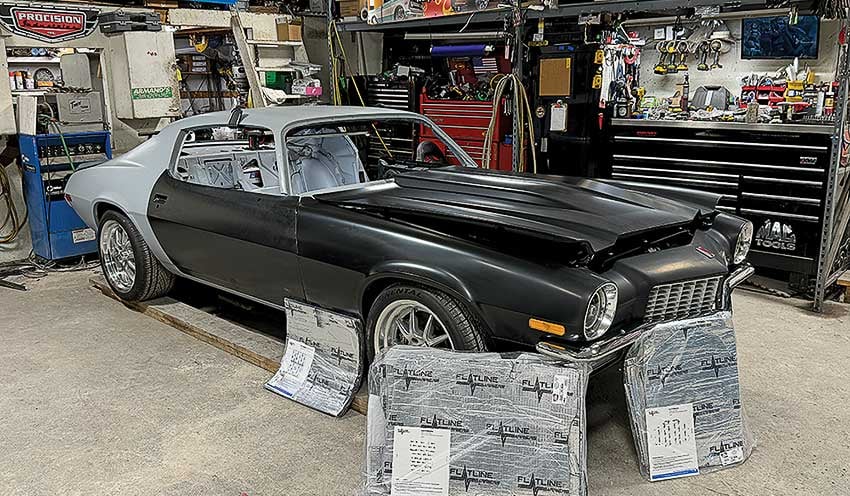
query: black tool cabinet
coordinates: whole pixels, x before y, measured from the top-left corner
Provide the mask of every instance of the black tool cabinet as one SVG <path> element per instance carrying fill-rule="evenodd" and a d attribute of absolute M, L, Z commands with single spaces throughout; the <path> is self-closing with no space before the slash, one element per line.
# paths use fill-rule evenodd
<path fill-rule="evenodd" d="M 751 220 L 756 228 L 750 259 L 755 266 L 779 270 L 803 277 L 799 283 L 816 275 L 824 211 L 825 187 L 830 162 L 832 126 L 678 121 L 613 120 L 611 124 L 611 153 L 606 176 L 616 179 L 678 186 L 722 194 L 719 208 Z"/>

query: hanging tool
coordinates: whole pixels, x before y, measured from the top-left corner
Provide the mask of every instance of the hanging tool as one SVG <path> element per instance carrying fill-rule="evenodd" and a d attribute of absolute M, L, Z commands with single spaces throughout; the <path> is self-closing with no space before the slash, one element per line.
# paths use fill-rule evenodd
<path fill-rule="evenodd" d="M 707 40 L 702 40 L 697 47 L 697 52 L 700 57 L 700 61 L 697 66 L 697 70 L 702 71 L 709 71 L 710 69 L 707 63 L 707 60 L 710 52 L 709 43 Z"/>
<path fill-rule="evenodd" d="M 658 62 L 654 68 L 654 73 L 662 75 L 667 74 L 667 67 L 666 63 L 667 53 L 667 41 L 659 41 L 656 46 L 656 50 L 660 53 Z"/>
<path fill-rule="evenodd" d="M 712 40 L 710 43 L 710 48 L 714 53 L 714 58 L 713 62 L 710 67 L 711 70 L 720 69 L 723 67 L 719 62 L 720 52 L 722 48 L 722 42 L 718 40 Z"/>
<path fill-rule="evenodd" d="M 677 49 L 678 49 L 676 40 L 670 40 L 666 46 L 666 50 L 669 56 L 669 60 L 666 67 L 668 74 L 673 74 L 678 72 L 676 61 Z"/>
<path fill-rule="evenodd" d="M 687 41 L 682 40 L 677 43 L 677 51 L 679 54 L 679 61 L 676 67 L 677 72 L 685 72 L 689 70 L 686 60 L 687 56 L 689 52 L 689 46 Z"/>

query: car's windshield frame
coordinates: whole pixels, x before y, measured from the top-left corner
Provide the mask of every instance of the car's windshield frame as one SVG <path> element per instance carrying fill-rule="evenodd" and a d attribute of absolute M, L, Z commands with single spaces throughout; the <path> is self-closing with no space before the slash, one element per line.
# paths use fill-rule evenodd
<path fill-rule="evenodd" d="M 349 124 L 356 123 L 371 124 L 378 121 L 394 124 L 409 123 L 414 125 L 421 124 L 429 127 L 435 136 L 440 139 L 450 152 L 459 161 L 461 166 L 470 167 L 478 167 L 472 158 L 444 131 L 431 120 L 421 115 L 413 114 L 388 117 L 384 115 L 368 115 L 345 116 L 336 117 L 332 119 L 324 118 L 309 119 L 296 121 L 284 126 L 281 132 L 280 140 L 276 140 L 281 151 L 282 162 L 279 166 L 280 182 L 283 195 L 310 196 L 331 190 L 348 189 L 382 181 L 376 178 L 364 183 L 355 184 L 295 193 L 292 184 L 293 169 L 289 161 L 289 152 L 287 148 L 288 139 L 296 139 L 303 136 L 291 135 L 292 132 L 307 128 L 314 128 L 323 126 L 338 127 L 342 124 Z"/>

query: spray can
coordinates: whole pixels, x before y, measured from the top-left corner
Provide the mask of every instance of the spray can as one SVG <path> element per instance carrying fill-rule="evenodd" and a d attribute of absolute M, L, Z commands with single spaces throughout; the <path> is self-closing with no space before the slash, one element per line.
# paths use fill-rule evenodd
<path fill-rule="evenodd" d="M 689 105 L 689 75 L 686 73 L 684 76 L 684 82 L 682 87 L 681 104 L 682 110 L 687 116 Z"/>
<path fill-rule="evenodd" d="M 15 90 L 18 88 L 16 87 L 15 72 L 13 71 L 9 71 L 9 81 L 11 90 Z"/>
<path fill-rule="evenodd" d="M 20 90 L 21 89 L 25 89 L 25 84 L 23 80 L 23 73 L 20 71 L 16 71 L 15 74 L 15 87 Z"/>

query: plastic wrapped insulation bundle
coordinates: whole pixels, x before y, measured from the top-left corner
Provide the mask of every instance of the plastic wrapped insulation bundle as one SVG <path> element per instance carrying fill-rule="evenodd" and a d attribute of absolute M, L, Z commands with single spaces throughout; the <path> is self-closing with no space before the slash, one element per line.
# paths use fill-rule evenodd
<path fill-rule="evenodd" d="M 642 475 L 651 481 L 711 471 L 741 463 L 748 458 L 754 446 L 754 442 L 746 426 L 741 400 L 735 335 L 731 312 L 719 312 L 709 316 L 661 324 L 641 337 L 628 352 L 624 365 L 624 381 L 632 428 Z M 693 439 L 690 443 L 695 449 L 695 469 L 685 473 L 661 462 L 664 447 L 650 441 L 647 429 L 647 413 L 657 414 L 665 408 L 675 408 L 683 405 L 693 416 Z M 655 470 L 651 470 L 651 456 L 656 463 Z"/>
<path fill-rule="evenodd" d="M 585 396 L 589 371 L 584 365 L 563 363 L 532 354 L 462 353 L 422 347 L 396 346 L 374 360 L 369 373 L 369 408 L 367 422 L 366 495 L 410 494 L 442 494 L 447 485 L 449 495 L 502 495 L 533 496 L 542 494 L 567 496 L 587 494 Z M 441 437 L 448 449 L 427 454 L 429 475 L 417 474 L 423 457 L 395 438 L 408 434 L 411 430 L 424 436 Z"/>

